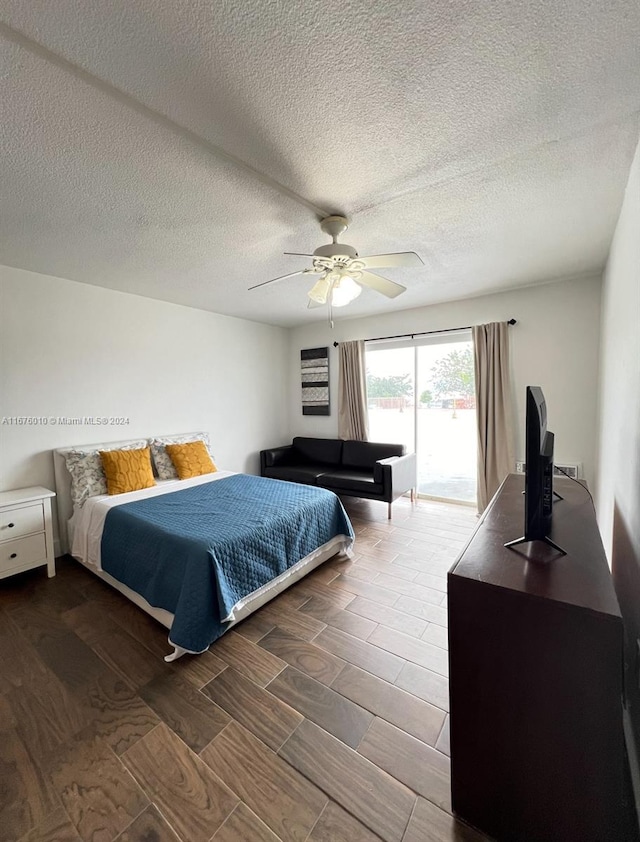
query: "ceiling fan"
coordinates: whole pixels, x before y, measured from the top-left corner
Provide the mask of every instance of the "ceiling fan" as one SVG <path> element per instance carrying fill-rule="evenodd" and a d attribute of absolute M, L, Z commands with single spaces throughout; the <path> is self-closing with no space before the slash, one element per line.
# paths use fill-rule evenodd
<path fill-rule="evenodd" d="M 308 293 L 309 301 L 308 308 L 329 304 L 330 308 L 344 306 L 359 296 L 364 285 L 390 298 L 394 298 L 407 290 L 404 286 L 374 273 L 368 270 L 386 267 L 413 267 L 423 265 L 422 260 L 416 252 L 405 252 L 359 257 L 356 249 L 352 246 L 338 242 L 338 238 L 348 227 L 348 219 L 342 216 L 333 215 L 322 220 L 320 226 L 323 231 L 332 237 L 332 243 L 318 247 L 312 254 L 284 253 L 289 255 L 309 257 L 313 258 L 311 267 L 307 268 L 257 284 L 248 289 L 253 290 L 298 275 L 320 275 Z"/>

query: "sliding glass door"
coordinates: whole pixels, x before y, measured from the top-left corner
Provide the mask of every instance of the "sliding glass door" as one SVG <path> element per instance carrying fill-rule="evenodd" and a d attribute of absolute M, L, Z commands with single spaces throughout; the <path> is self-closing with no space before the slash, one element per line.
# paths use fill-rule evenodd
<path fill-rule="evenodd" d="M 374 441 L 404 444 L 409 452 L 415 451 L 415 353 L 412 347 L 391 348 L 374 345 L 372 350 L 366 349 L 367 389 L 369 424 L 369 440 Z"/>
<path fill-rule="evenodd" d="M 367 344 L 366 357 L 370 440 L 405 444 L 409 450 L 415 450 L 418 464 L 417 489 L 420 495 L 468 503 L 476 502 L 476 463 L 477 441 L 472 345 L 470 333 L 465 331 L 452 334 L 442 334 L 405 342 Z"/>
<path fill-rule="evenodd" d="M 449 341 L 422 345 L 416 348 L 416 363 L 418 388 L 416 452 L 418 456 L 418 492 L 425 495 L 465 502 L 476 502 L 476 469 L 477 437 L 472 344 L 470 339 L 461 341 Z"/>

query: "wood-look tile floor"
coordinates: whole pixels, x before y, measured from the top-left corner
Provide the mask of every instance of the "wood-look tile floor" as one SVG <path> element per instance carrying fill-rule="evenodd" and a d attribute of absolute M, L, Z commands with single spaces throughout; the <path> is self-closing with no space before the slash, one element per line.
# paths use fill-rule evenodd
<path fill-rule="evenodd" d="M 344 501 L 357 534 L 354 559 L 335 557 L 212 645 L 209 652 L 168 665 L 161 659 L 169 650 L 166 630 L 71 559 L 59 559 L 57 577 L 47 580 L 44 568 L 0 581 L 0 842 L 279 842 L 480 842 L 484 838 L 451 817 L 446 632 L 446 574 L 477 522 L 472 509 L 422 500 L 413 506 L 404 498 L 394 504 L 392 522 L 386 519 L 386 505 L 351 499 Z"/>

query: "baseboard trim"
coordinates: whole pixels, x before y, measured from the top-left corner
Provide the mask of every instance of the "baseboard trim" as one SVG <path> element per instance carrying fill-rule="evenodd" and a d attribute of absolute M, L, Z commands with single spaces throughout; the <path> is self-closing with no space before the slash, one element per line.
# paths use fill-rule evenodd
<path fill-rule="evenodd" d="M 430 501 L 447 503 L 469 508 L 476 508 L 477 504 L 473 502 L 458 500 L 450 498 L 436 496 L 418 492 L 416 494 L 416 498 Z"/>

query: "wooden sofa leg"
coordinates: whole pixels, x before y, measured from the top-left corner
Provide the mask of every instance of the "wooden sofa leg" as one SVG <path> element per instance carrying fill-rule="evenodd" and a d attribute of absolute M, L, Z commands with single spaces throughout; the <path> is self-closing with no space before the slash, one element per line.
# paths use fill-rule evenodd
<path fill-rule="evenodd" d="M 415 502 L 415 489 L 413 488 L 411 488 L 410 493 L 410 500 L 412 504 Z"/>
<path fill-rule="evenodd" d="M 392 504 L 390 503 L 388 503 L 388 519 L 391 520 L 392 516 Z"/>

